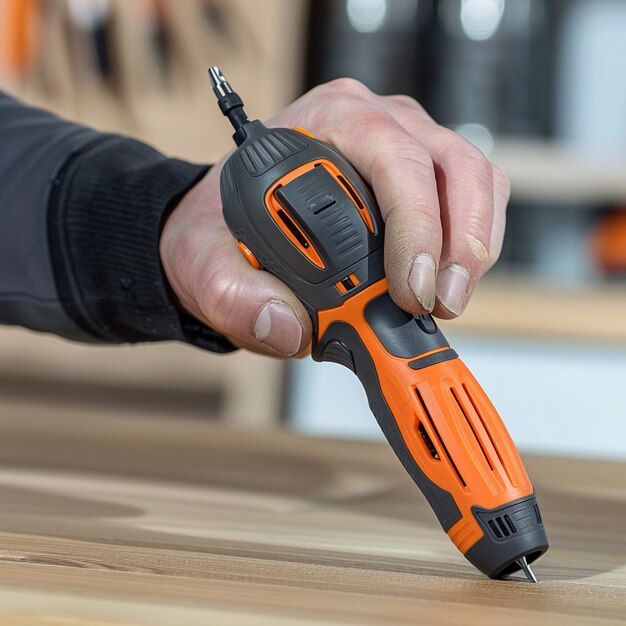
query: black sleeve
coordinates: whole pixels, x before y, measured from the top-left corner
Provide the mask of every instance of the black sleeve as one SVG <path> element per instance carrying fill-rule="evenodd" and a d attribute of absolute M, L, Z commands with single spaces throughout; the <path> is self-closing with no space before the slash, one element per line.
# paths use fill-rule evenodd
<path fill-rule="evenodd" d="M 103 134 L 24 105 L 0 92 L 0 323 L 19 325 L 81 341 L 118 343 L 178 339 L 219 353 L 234 349 L 224 337 L 183 312 L 169 288 L 160 263 L 158 244 L 164 219 L 177 202 L 206 172 L 208 167 L 165 157 L 141 142 L 111 134 Z"/>

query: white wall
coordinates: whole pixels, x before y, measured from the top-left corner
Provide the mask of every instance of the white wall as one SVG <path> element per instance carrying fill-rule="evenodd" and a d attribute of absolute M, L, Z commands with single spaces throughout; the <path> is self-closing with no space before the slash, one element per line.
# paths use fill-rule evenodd
<path fill-rule="evenodd" d="M 626 459 L 626 347 L 619 347 L 532 341 L 508 338 L 448 336 L 451 344 L 458 352 L 494 402 L 519 448 L 527 451 Z M 292 382 L 288 405 L 288 418 L 297 429 L 311 434 L 362 438 L 383 438 L 370 411 L 361 385 L 352 373 L 338 365 L 314 363 L 310 358 L 290 365 Z"/>

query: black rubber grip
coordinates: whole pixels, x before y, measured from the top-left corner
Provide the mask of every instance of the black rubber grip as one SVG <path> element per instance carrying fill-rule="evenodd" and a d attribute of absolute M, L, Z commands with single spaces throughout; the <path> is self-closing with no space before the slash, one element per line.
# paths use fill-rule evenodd
<path fill-rule="evenodd" d="M 458 355 L 455 350 L 449 348 L 414 360 L 408 363 L 412 369 L 417 370 L 425 368 L 435 364 L 458 358 Z"/>
<path fill-rule="evenodd" d="M 345 322 L 332 322 L 311 354 L 316 361 L 329 361 L 342 364 L 356 373 L 367 394 L 369 405 L 382 431 L 406 470 L 425 496 L 441 525 L 446 532 L 462 517 L 452 495 L 431 481 L 415 461 L 407 447 L 394 417 L 383 395 L 373 359 L 356 330 Z"/>
<path fill-rule="evenodd" d="M 439 348 L 450 346 L 431 316 L 420 316 L 416 317 L 400 309 L 393 301 L 387 291 L 370 301 L 365 307 L 364 314 L 366 320 L 389 354 L 403 358 L 416 357 Z"/>
<path fill-rule="evenodd" d="M 533 494 L 493 509 L 486 509 L 475 506 L 472 511 L 478 523 L 484 531 L 484 536 L 480 539 L 465 553 L 465 557 L 476 567 L 491 578 L 503 578 L 522 569 L 517 562 L 523 555 L 530 564 L 548 550 L 548 541 L 535 495 Z"/>

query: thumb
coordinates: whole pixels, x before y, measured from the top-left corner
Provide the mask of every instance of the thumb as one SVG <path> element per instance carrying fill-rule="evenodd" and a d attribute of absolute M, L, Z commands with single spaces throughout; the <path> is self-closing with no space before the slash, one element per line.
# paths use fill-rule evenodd
<path fill-rule="evenodd" d="M 307 312 L 293 293 L 278 279 L 265 271 L 253 269 L 241 255 L 231 237 L 230 241 L 216 243 L 206 249 L 206 262 L 202 264 L 195 280 L 195 299 L 198 309 L 198 317 L 208 325 L 223 334 L 234 344 L 251 350 L 277 356 L 294 356 L 303 352 L 311 340 L 311 323 Z"/>
<path fill-rule="evenodd" d="M 166 222 L 161 239 L 160 252 L 165 272 L 171 286 L 184 308 L 201 321 L 222 334 L 236 346 L 269 355 L 286 357 L 306 354 L 311 340 L 311 319 L 294 293 L 281 281 L 265 271 L 254 269 L 239 251 L 223 220 L 215 172 L 211 170 L 200 183 L 185 195 Z"/>

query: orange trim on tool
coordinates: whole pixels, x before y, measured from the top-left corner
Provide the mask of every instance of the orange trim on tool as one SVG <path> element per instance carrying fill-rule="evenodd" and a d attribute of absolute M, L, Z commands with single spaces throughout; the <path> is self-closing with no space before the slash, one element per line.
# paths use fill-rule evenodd
<path fill-rule="evenodd" d="M 447 346 L 443 346 L 423 353 L 418 356 L 413 358 L 409 359 L 409 362 L 415 360 L 415 358 L 416 358 L 420 359 L 437 353 L 440 352 L 448 350 L 450 348 Z"/>
<path fill-rule="evenodd" d="M 260 263 L 252 251 L 241 241 L 237 241 L 237 246 L 244 257 L 253 268 L 258 270 L 262 267 Z"/>
<path fill-rule="evenodd" d="M 442 348 L 408 358 L 401 358 L 389 354 L 365 319 L 364 311 L 368 302 L 387 291 L 387 280 L 382 279 L 345 300 L 340 306 L 318 312 L 318 337 L 322 337 L 330 324 L 336 321 L 346 322 L 356 329 L 374 362 L 383 395 L 394 417 L 407 448 L 417 464 L 434 483 L 451 493 L 463 517 L 447 533 L 463 554 L 484 534 L 471 512 L 472 505 L 490 509 L 531 494 L 533 489 L 517 451 L 495 408 L 462 361 L 458 357 L 416 371 L 409 367 L 409 361 L 447 348 Z"/>
<path fill-rule="evenodd" d="M 335 285 L 336 289 L 340 292 L 338 293 L 344 294 L 348 291 L 341 281 L 338 281 Z"/>
<path fill-rule="evenodd" d="M 360 197 L 338 168 L 332 163 L 325 160 L 324 165 L 335 179 L 347 192 L 362 219 L 369 231 L 373 234 L 374 232 L 374 225 L 372 217 L 370 213 L 367 209 L 364 203 Z"/>
<path fill-rule="evenodd" d="M 321 269 L 325 269 L 326 265 L 308 237 L 296 223 L 292 216 L 289 216 L 285 208 L 278 201 L 275 196 L 275 192 L 279 187 L 287 184 L 317 166 L 323 166 L 336 181 L 341 186 L 345 189 L 352 203 L 370 232 L 374 234 L 374 223 L 371 215 L 360 197 L 333 163 L 325 159 L 319 159 L 302 165 L 291 171 L 273 184 L 265 194 L 265 203 L 272 218 L 281 231 L 308 260 Z M 288 222 L 286 224 L 285 215 L 287 215 Z"/>
<path fill-rule="evenodd" d="M 287 184 L 307 172 L 314 167 L 314 162 L 305 164 L 294 169 L 277 181 L 270 187 L 265 196 L 265 203 L 271 217 L 278 227 L 283 233 L 302 254 L 312 263 L 321 269 L 325 269 L 326 266 L 322 259 L 310 240 L 294 220 L 293 218 L 275 197 L 275 193 L 278 188 Z"/>
<path fill-rule="evenodd" d="M 309 131 L 298 126 L 294 126 L 296 127 L 293 127 L 293 130 L 311 138 L 315 139 L 315 136 Z"/>

